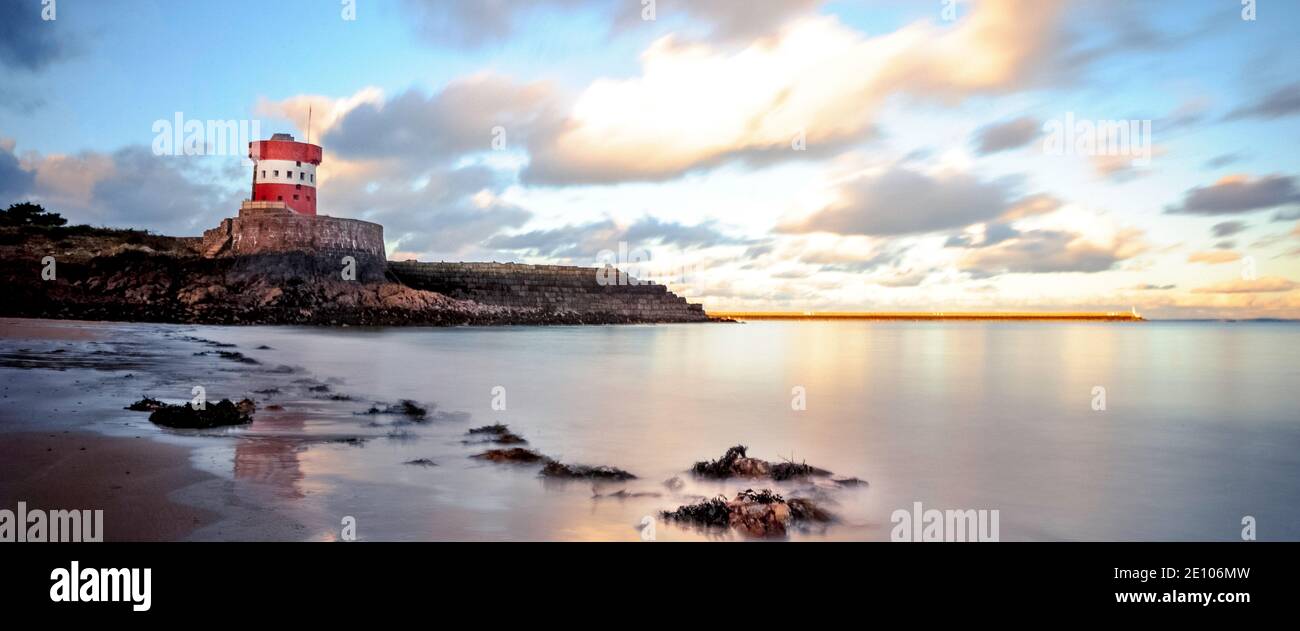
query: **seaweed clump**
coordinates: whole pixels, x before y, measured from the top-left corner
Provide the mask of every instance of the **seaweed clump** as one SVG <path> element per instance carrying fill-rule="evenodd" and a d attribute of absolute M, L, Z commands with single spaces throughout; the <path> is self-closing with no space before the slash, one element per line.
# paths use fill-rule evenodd
<path fill-rule="evenodd" d="M 468 430 L 468 434 L 472 436 L 487 436 L 486 440 L 476 441 L 463 441 L 464 444 L 472 444 L 486 442 L 509 445 L 510 444 L 526 444 L 527 440 L 509 430 L 507 425 L 498 423 L 491 425 L 486 425 Z"/>
<path fill-rule="evenodd" d="M 747 457 L 747 447 L 743 445 L 730 447 L 720 459 L 696 462 L 691 470 L 698 476 L 712 478 L 747 477 L 766 477 L 769 473 L 768 463 L 759 459 Z"/>
<path fill-rule="evenodd" d="M 552 460 L 548 460 L 541 472 L 541 476 L 555 478 L 624 481 L 637 478 L 636 476 L 624 470 L 604 465 L 597 466 L 579 465 L 571 465 Z"/>
<path fill-rule="evenodd" d="M 135 411 L 147 411 L 151 412 L 162 408 L 167 405 L 159 400 L 145 395 L 139 401 L 135 402 L 124 408 L 125 409 Z"/>
<path fill-rule="evenodd" d="M 378 405 L 373 405 L 366 411 L 362 414 L 371 415 L 377 415 L 381 414 L 392 415 L 403 415 L 417 421 L 422 421 L 427 419 L 428 415 L 428 409 L 409 399 L 404 399 L 395 405 L 385 405 L 383 408 Z"/>
<path fill-rule="evenodd" d="M 205 429 L 224 426 L 244 425 L 252 422 L 252 413 L 255 409 L 255 405 L 250 399 L 243 399 L 239 403 L 235 403 L 226 398 L 216 403 L 197 408 L 188 403 L 183 405 L 164 405 L 151 413 L 149 420 L 155 424 L 166 427 L 189 429 Z"/>
<path fill-rule="evenodd" d="M 713 498 L 682 506 L 673 511 L 661 511 L 661 517 L 666 520 L 692 524 L 701 526 L 726 527 L 730 525 L 730 510 L 727 500 L 722 495 Z"/>
<path fill-rule="evenodd" d="M 748 457 L 746 445 L 737 445 L 728 449 L 722 457 L 716 460 L 696 462 L 691 469 L 694 474 L 701 477 L 720 479 L 735 477 L 758 478 L 770 478 L 777 481 L 783 481 L 806 476 L 830 476 L 831 472 L 808 464 L 804 462 L 798 463 L 792 461 L 770 462 L 761 459 Z"/>
<path fill-rule="evenodd" d="M 830 522 L 835 517 L 811 500 L 798 498 L 788 500 L 767 488 L 757 491 L 747 489 L 740 492 L 731 501 L 722 496 L 679 507 L 673 511 L 663 511 L 660 516 L 667 520 L 709 527 L 727 527 L 735 529 L 748 536 L 764 538 L 785 536 L 789 527 L 809 522 Z"/>
<path fill-rule="evenodd" d="M 492 462 L 507 463 L 530 464 L 550 460 L 544 456 L 531 450 L 516 447 L 507 449 L 493 449 L 471 456 L 472 458 L 487 460 Z"/>

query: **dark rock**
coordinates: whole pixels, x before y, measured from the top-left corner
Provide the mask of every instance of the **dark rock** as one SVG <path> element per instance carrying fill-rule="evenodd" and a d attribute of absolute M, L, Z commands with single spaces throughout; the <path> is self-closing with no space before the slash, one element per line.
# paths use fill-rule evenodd
<path fill-rule="evenodd" d="M 830 476 L 831 472 L 807 464 L 788 461 L 776 463 L 748 457 L 745 445 L 738 445 L 728 449 L 722 457 L 716 460 L 695 462 L 691 472 L 700 477 L 723 479 L 735 477 L 752 478 L 770 478 L 777 481 L 783 481 L 808 476 Z"/>
<path fill-rule="evenodd" d="M 402 464 L 419 466 L 426 467 L 438 466 L 433 460 L 426 458 L 421 458 L 403 462 Z"/>
<path fill-rule="evenodd" d="M 421 421 L 426 420 L 428 413 L 428 409 L 421 406 L 413 401 L 404 399 L 395 405 L 373 406 L 363 413 L 369 415 L 387 414 L 396 415 L 403 415 L 417 421 Z"/>
<path fill-rule="evenodd" d="M 863 487 L 868 486 L 868 482 L 855 477 L 841 477 L 833 477 L 830 481 L 842 487 L 857 487 L 861 486 Z"/>
<path fill-rule="evenodd" d="M 527 440 L 516 434 L 508 430 L 508 426 L 498 423 L 497 424 L 484 426 L 473 428 L 468 431 L 469 435 L 487 436 L 485 440 L 465 441 L 461 441 L 465 444 L 493 443 L 506 445 L 513 444 L 526 444 Z"/>
<path fill-rule="evenodd" d="M 662 494 L 655 492 L 630 492 L 625 489 L 621 489 L 615 492 L 606 494 L 594 494 L 592 499 L 617 499 L 621 500 L 631 498 L 654 497 L 661 497 Z"/>
<path fill-rule="evenodd" d="M 605 466 L 570 465 L 551 460 L 547 462 L 541 472 L 542 476 L 553 478 L 570 479 L 612 480 L 621 481 L 634 479 L 637 477 L 629 472 L 613 467 Z"/>
<path fill-rule="evenodd" d="M 492 449 L 472 456 L 470 457 L 501 463 L 509 463 L 532 464 L 549 460 L 544 456 L 528 449 L 520 448 L 519 447 L 506 449 Z"/>
<path fill-rule="evenodd" d="M 151 412 L 162 408 L 167 405 L 158 400 L 144 395 L 142 399 L 126 407 L 125 409 L 135 411 L 149 411 Z"/>
<path fill-rule="evenodd" d="M 709 527 L 731 527 L 749 536 L 761 538 L 786 536 L 789 526 L 807 523 L 832 521 L 834 517 L 811 500 L 802 498 L 787 500 L 768 489 L 757 491 L 746 489 L 729 501 L 722 496 L 683 506 L 673 511 L 664 511 L 660 515 L 667 520 Z"/>
<path fill-rule="evenodd" d="M 202 409 L 196 409 L 189 404 L 179 405 L 166 405 L 152 412 L 149 420 L 158 425 L 171 428 L 202 429 L 225 426 L 241 425 L 250 423 L 255 406 L 251 400 L 245 399 L 236 404 L 226 398 L 216 403 L 207 405 Z"/>
<path fill-rule="evenodd" d="M 703 526 L 720 527 L 728 527 L 730 522 L 730 509 L 725 497 L 720 496 L 692 504 L 681 506 L 673 511 L 661 511 L 661 517 L 666 520 L 686 523 Z"/>

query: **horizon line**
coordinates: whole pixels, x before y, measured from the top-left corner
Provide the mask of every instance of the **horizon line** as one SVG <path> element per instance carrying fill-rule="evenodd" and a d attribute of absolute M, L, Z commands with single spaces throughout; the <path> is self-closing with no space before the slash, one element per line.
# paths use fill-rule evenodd
<path fill-rule="evenodd" d="M 1083 320 L 1106 321 L 1147 321 L 1144 317 L 1132 311 L 1089 312 L 1079 311 L 962 311 L 913 312 L 903 311 L 888 312 L 854 311 L 705 311 L 709 316 L 742 320 Z"/>

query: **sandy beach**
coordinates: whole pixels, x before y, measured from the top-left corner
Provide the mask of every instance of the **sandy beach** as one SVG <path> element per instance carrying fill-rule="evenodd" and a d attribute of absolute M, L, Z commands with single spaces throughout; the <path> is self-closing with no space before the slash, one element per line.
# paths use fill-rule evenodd
<path fill-rule="evenodd" d="M 189 461 L 189 450 L 179 446 L 160 444 L 144 438 L 107 437 L 86 432 L 61 431 L 54 433 L 11 433 L 0 436 L 0 506 L 13 511 L 19 502 L 25 502 L 28 509 L 61 510 L 104 510 L 104 541 L 171 541 L 185 539 L 197 528 L 215 523 L 218 517 L 216 513 L 171 499 L 178 491 L 215 477 L 194 468 Z"/>

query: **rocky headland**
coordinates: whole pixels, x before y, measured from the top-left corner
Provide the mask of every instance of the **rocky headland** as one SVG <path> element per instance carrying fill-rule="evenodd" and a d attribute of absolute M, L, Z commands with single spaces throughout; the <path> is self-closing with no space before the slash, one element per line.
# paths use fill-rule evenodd
<path fill-rule="evenodd" d="M 0 305 L 0 316 L 123 321 L 219 324 L 407 325 L 599 324 L 708 321 L 705 311 L 655 284 L 600 285 L 596 268 L 492 264 L 389 262 L 358 252 L 351 274 L 346 274 L 338 252 L 291 251 L 205 257 L 203 239 L 156 235 L 141 231 L 72 226 L 12 226 L 0 228 L 0 274 L 10 294 Z"/>

